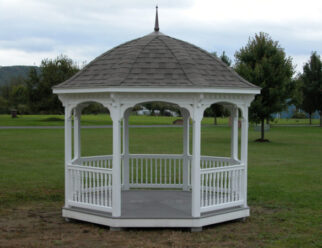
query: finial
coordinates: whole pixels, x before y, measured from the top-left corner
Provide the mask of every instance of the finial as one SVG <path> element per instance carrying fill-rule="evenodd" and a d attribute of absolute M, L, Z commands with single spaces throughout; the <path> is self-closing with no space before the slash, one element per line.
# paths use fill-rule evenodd
<path fill-rule="evenodd" d="M 156 5 L 156 11 L 155 24 L 154 31 L 157 32 L 159 31 L 159 27 L 158 12 L 158 5 Z"/>

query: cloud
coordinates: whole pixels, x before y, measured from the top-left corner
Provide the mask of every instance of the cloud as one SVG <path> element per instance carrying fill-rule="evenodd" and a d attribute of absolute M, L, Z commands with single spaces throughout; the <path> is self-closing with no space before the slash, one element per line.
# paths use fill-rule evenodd
<path fill-rule="evenodd" d="M 86 0 L 73 1 L 69 0 L 0 0 L 0 65 L 29 64 L 39 64 L 42 58 L 54 57 L 60 54 L 66 54 L 78 62 L 89 61 L 109 49 L 124 42 L 147 34 L 153 31 L 154 18 L 156 1 L 146 0 L 120 0 L 116 1 Z M 322 53 L 322 1 L 308 0 L 304 1 L 278 0 L 228 0 L 224 1 L 202 0 L 158 0 L 161 32 L 197 45 L 209 51 L 225 51 L 232 58 L 235 52 L 247 44 L 248 38 L 261 31 L 269 33 L 274 40 L 278 40 L 288 55 L 293 57 L 300 71 L 304 57 L 308 59 L 312 50 Z"/>

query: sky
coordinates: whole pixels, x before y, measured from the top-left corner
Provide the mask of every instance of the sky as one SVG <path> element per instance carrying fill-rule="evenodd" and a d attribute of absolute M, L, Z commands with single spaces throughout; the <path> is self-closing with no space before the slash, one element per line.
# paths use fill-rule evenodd
<path fill-rule="evenodd" d="M 273 40 L 278 41 L 288 56 L 292 57 L 297 72 L 301 72 L 304 63 L 308 61 L 312 51 L 317 51 L 318 55 L 322 53 L 322 0 L 316 0 L 218 0 L 89 0 L 0 0 L 0 66 L 19 65 L 40 65 L 42 59 L 48 58 L 52 59 L 61 54 L 66 55 L 80 65 L 87 63 L 104 52 L 122 43 L 148 34 L 153 31 L 155 14 L 155 5 L 159 4 L 159 17 L 160 31 L 165 34 L 191 43 L 211 52 L 216 51 L 218 55 L 224 51 L 234 61 L 234 53 L 246 45 L 250 37 L 254 37 L 255 33 L 264 32 L 269 34 Z"/>

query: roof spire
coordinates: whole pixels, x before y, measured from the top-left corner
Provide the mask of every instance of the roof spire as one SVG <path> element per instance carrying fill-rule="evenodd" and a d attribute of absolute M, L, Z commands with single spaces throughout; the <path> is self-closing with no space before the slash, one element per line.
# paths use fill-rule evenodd
<path fill-rule="evenodd" d="M 154 31 L 157 32 L 159 31 L 159 27 L 158 12 L 158 5 L 156 5 L 156 11 L 155 24 Z"/>

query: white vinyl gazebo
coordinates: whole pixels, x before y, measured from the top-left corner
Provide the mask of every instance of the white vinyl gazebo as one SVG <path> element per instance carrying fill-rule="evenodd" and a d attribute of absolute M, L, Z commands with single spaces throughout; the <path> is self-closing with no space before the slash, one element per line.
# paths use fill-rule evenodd
<path fill-rule="evenodd" d="M 70 79 L 54 87 L 53 92 L 58 95 L 65 108 L 65 204 L 62 217 L 86 221 L 109 226 L 114 229 L 125 227 L 187 227 L 198 231 L 204 226 L 249 216 L 249 209 L 247 205 L 247 161 L 248 127 L 248 108 L 255 95 L 260 93 L 260 89 L 245 80 L 218 59 L 205 51 L 186 42 L 169 37 L 159 32 L 157 15 L 154 33 L 123 44 L 98 57 Z M 129 116 L 134 105 L 154 101 L 176 104 L 180 108 L 183 119 L 183 154 L 131 154 L 129 150 Z M 88 157 L 81 156 L 80 130 L 81 111 L 90 102 L 100 103 L 108 109 L 113 123 L 113 154 Z M 232 119 L 231 132 L 231 157 L 201 156 L 201 122 L 205 108 L 215 103 L 223 104 L 230 110 Z M 240 158 L 239 153 L 238 127 L 239 111 L 241 120 Z M 192 124 L 192 148 L 189 148 L 189 130 L 190 120 Z"/>

